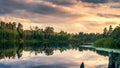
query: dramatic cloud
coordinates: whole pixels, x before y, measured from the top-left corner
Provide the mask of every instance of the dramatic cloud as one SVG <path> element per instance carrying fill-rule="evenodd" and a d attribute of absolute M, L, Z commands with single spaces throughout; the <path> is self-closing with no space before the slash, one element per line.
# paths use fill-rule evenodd
<path fill-rule="evenodd" d="M 81 31 L 88 32 L 101 32 L 104 27 L 104 26 L 108 26 L 109 22 L 113 22 L 115 23 L 111 23 L 112 25 L 116 25 L 120 23 L 120 4 L 120 0 L 0 0 L 0 20 L 5 21 L 12 21 L 21 22 L 26 27 L 34 26 L 32 25 L 34 24 L 38 26 L 42 26 L 40 27 L 43 28 L 47 26 L 53 26 L 57 32 L 58 31 L 63 30 L 74 33 Z M 70 27 L 65 27 L 68 26 Z M 89 28 L 90 30 L 87 29 Z M 95 29 L 97 28 L 98 30 Z"/>
<path fill-rule="evenodd" d="M 83 2 L 94 3 L 105 3 L 109 0 L 80 0 Z"/>
<path fill-rule="evenodd" d="M 120 0 L 80 0 L 80 1 L 88 3 L 99 4 L 105 4 L 111 7 L 112 8 L 120 8 Z"/>
<path fill-rule="evenodd" d="M 45 1 L 37 2 L 39 3 L 33 2 L 30 0 L 27 1 L 21 0 L 22 1 L 18 0 L 11 0 L 7 1 L 1 0 L 0 5 L 0 14 L 8 14 L 18 10 L 23 10 L 27 12 L 30 12 L 40 14 L 46 15 L 61 16 L 69 17 L 72 16 L 84 16 L 81 14 L 75 14 L 71 13 L 68 9 L 71 9 L 69 8 L 60 6 L 52 4 L 53 3 L 49 3 Z M 50 1 L 53 2 L 57 0 L 55 0 L 51 1 L 53 0 Z M 65 1 L 66 3 L 68 2 L 66 1 Z M 62 0 L 61 2 L 63 2 Z"/>
<path fill-rule="evenodd" d="M 44 0 L 50 2 L 54 4 L 61 5 L 72 5 L 78 2 L 78 0 Z"/>
<path fill-rule="evenodd" d="M 102 14 L 98 13 L 97 15 L 102 17 L 111 18 L 120 18 L 120 15 L 112 14 Z"/>
<path fill-rule="evenodd" d="M 116 3 L 120 2 L 120 0 L 81 0 L 82 2 L 95 3 Z"/>
<path fill-rule="evenodd" d="M 21 3 L 17 1 L 13 0 L 5 0 L 7 1 L 3 0 L 0 0 L 0 14 L 4 14 L 13 12 L 14 10 L 23 9 L 27 8 L 29 6 L 25 5 L 25 2 Z"/>

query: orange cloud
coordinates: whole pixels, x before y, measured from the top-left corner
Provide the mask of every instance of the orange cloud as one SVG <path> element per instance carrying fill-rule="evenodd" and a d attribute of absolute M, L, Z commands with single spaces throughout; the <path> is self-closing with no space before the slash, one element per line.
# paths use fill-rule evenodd
<path fill-rule="evenodd" d="M 31 23 L 37 25 L 42 27 L 40 28 L 44 28 L 46 26 L 52 26 L 54 27 L 56 31 L 64 30 L 71 33 L 82 32 L 80 31 L 87 32 L 102 32 L 103 28 L 107 26 L 112 25 L 114 26 L 120 23 L 120 8 L 111 8 L 111 7 L 110 3 L 112 3 L 114 2 L 101 3 L 95 3 L 93 2 L 97 2 L 91 0 L 93 3 L 90 2 L 85 2 L 74 0 L 68 1 L 70 0 L 59 0 L 61 1 L 55 0 L 35 0 L 37 1 L 31 0 L 10 0 L 9 3 L 9 5 L 7 1 L 1 0 L 0 3 L 0 19 L 6 21 L 12 21 L 23 22 L 22 24 L 28 27 L 32 26 Z M 115 6 L 119 6 L 119 5 L 114 3 L 114 5 Z M 27 26 L 26 24 L 27 22 Z"/>

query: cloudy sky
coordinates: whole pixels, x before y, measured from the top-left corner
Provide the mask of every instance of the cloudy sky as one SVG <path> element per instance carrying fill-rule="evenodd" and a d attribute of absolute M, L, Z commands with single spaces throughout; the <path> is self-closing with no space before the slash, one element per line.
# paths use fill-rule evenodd
<path fill-rule="evenodd" d="M 55 31 L 58 31 L 63 30 L 71 33 L 82 32 L 80 31 L 87 32 L 102 32 L 103 28 L 108 26 L 111 25 L 115 26 L 116 25 L 120 24 L 120 0 L 0 0 L 0 21 L 4 21 L 11 22 L 15 21 L 16 22 L 20 22 L 24 25 L 24 29 L 29 29 L 29 27 L 38 26 L 41 28 L 43 28 L 47 26 L 51 26 L 55 28 Z"/>

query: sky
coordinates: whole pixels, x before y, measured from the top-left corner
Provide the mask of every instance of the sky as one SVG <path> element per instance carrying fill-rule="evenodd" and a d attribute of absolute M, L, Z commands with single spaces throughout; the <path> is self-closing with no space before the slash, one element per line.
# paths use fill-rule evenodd
<path fill-rule="evenodd" d="M 120 24 L 120 0 L 0 0 L 0 21 L 11 22 L 19 22 L 23 24 L 24 25 L 24 29 L 30 29 L 28 28 L 37 26 L 40 28 L 44 28 L 48 26 L 54 27 L 55 31 L 59 32 L 59 31 L 63 30 L 68 32 L 70 33 L 87 32 L 94 32 L 94 33 L 98 32 L 102 32 L 104 28 L 104 27 L 108 27 L 109 25 L 113 25 L 113 27 L 114 27 L 119 24 Z"/>

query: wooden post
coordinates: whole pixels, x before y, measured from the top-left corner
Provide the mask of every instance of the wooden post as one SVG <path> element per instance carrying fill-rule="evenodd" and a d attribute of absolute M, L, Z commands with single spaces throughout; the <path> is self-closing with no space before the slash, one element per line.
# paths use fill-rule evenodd
<path fill-rule="evenodd" d="M 80 66 L 80 68 L 84 68 L 84 63 L 82 62 Z"/>

